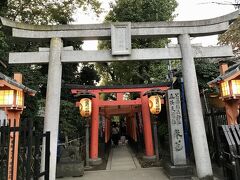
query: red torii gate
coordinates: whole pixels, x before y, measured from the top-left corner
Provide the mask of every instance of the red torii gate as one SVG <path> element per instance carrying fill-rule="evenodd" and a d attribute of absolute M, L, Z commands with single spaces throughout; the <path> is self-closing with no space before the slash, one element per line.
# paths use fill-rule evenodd
<path fill-rule="evenodd" d="M 152 131 L 151 127 L 150 114 L 148 104 L 148 97 L 142 95 L 146 92 L 154 88 L 158 88 L 164 91 L 170 88 L 171 83 L 160 83 L 162 84 L 142 85 L 136 85 L 114 86 L 87 86 L 75 85 L 71 90 L 71 94 L 75 95 L 84 90 L 86 90 L 95 95 L 97 97 L 92 99 L 91 135 L 90 146 L 90 159 L 93 161 L 98 161 L 98 149 L 99 115 L 103 115 L 105 118 L 105 143 L 109 142 L 110 138 L 111 131 L 110 126 L 110 120 L 111 116 L 116 115 L 125 114 L 129 116 L 127 123 L 127 130 L 129 134 L 133 140 L 137 141 L 136 127 L 136 123 L 134 120 L 134 112 L 142 112 L 143 128 L 145 147 L 145 154 L 146 158 L 150 158 L 154 157 L 154 150 L 152 138 Z M 101 99 L 100 96 L 101 93 L 116 93 L 116 100 L 106 101 Z M 133 100 L 124 100 L 124 93 L 138 93 L 140 97 Z M 77 106 L 79 105 L 79 102 L 76 102 Z"/>

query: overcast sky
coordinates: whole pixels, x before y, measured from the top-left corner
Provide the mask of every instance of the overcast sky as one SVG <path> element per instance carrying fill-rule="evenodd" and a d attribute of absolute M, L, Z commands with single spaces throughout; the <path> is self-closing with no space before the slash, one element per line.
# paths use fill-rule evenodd
<path fill-rule="evenodd" d="M 230 0 L 226 1 L 222 0 L 177 0 L 178 4 L 178 6 L 175 12 L 178 16 L 174 19 L 177 21 L 192 20 L 207 19 L 216 17 L 227 14 L 236 10 L 234 8 L 232 5 L 223 5 L 215 4 L 218 3 L 222 3 L 226 4 L 233 3 L 236 1 L 234 0 Z M 105 15 L 109 9 L 108 3 L 113 0 L 99 0 L 103 3 L 102 7 L 103 7 L 105 11 L 106 12 L 99 17 L 100 18 L 95 17 L 92 13 L 88 13 L 84 14 L 80 12 L 76 14 L 75 19 L 77 24 L 82 24 L 101 23 L 103 20 Z M 209 37 L 199 38 L 194 38 L 191 43 L 201 43 L 205 46 L 212 45 L 216 45 L 217 43 L 217 36 L 207 36 Z M 97 49 L 97 42 L 95 41 L 88 41 L 84 43 L 83 48 L 85 50 L 93 50 Z M 177 42 L 173 40 L 173 44 Z M 211 3 L 213 2 L 217 2 L 215 3 Z"/>

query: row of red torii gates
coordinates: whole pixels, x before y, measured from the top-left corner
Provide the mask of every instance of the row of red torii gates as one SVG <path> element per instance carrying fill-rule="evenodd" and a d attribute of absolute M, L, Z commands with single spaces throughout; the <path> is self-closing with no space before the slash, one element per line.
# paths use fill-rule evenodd
<path fill-rule="evenodd" d="M 164 91 L 169 90 L 170 83 L 164 83 L 156 85 L 135 85 L 106 87 L 100 86 L 99 87 L 75 86 L 71 90 L 71 94 L 75 95 L 82 91 L 87 91 L 95 95 L 97 97 L 92 99 L 92 114 L 90 124 L 91 129 L 90 150 L 90 157 L 91 161 L 97 161 L 101 158 L 98 157 L 99 121 L 99 117 L 102 116 L 105 118 L 105 143 L 108 143 L 111 137 L 111 117 L 115 115 L 119 115 L 123 114 L 127 116 L 127 131 L 129 136 L 135 141 L 137 141 L 136 125 L 136 121 L 134 121 L 134 113 L 142 113 L 143 129 L 145 148 L 145 154 L 146 158 L 151 158 L 155 157 L 154 152 L 151 123 L 149 107 L 148 101 L 148 97 L 143 95 L 145 92 L 150 90 L 154 88 L 158 88 Z M 106 100 L 101 99 L 101 93 L 116 93 L 116 100 Z M 128 100 L 124 99 L 124 93 L 138 93 L 140 97 L 133 100 Z M 162 105 L 164 102 L 162 100 Z"/>

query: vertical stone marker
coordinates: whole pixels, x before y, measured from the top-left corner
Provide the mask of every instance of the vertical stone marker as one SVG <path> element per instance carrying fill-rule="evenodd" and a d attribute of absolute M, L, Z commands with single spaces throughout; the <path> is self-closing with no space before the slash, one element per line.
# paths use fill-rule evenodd
<path fill-rule="evenodd" d="M 172 89 L 167 91 L 167 98 L 166 102 L 168 119 L 169 139 L 170 145 L 170 151 L 171 161 L 166 161 L 164 165 L 164 167 L 170 179 L 191 179 L 191 177 L 193 173 L 192 167 L 188 165 L 187 164 L 185 149 L 185 144 L 183 128 L 182 112 L 181 105 L 180 90 L 178 89 Z"/>
<path fill-rule="evenodd" d="M 181 109 L 180 90 L 176 89 L 172 89 L 167 91 L 167 105 L 168 121 L 169 135 L 170 149 L 171 157 L 171 161 L 173 165 L 186 165 L 186 161 L 185 146 L 183 129 L 182 114 Z"/>

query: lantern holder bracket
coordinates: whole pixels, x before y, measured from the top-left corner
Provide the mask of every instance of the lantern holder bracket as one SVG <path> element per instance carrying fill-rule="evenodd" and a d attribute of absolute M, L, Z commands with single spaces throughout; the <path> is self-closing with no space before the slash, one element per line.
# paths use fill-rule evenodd
<path fill-rule="evenodd" d="M 143 95 L 144 96 L 148 95 L 147 96 L 149 97 L 153 95 L 160 95 L 164 97 L 166 93 L 166 92 L 158 88 L 154 88 L 150 90 L 145 92 Z"/>
<path fill-rule="evenodd" d="M 95 94 L 92 93 L 86 90 L 82 90 L 84 91 L 80 91 L 75 95 L 73 96 L 76 97 L 80 97 L 81 99 L 84 98 L 90 98 L 88 99 L 96 98 Z"/>

